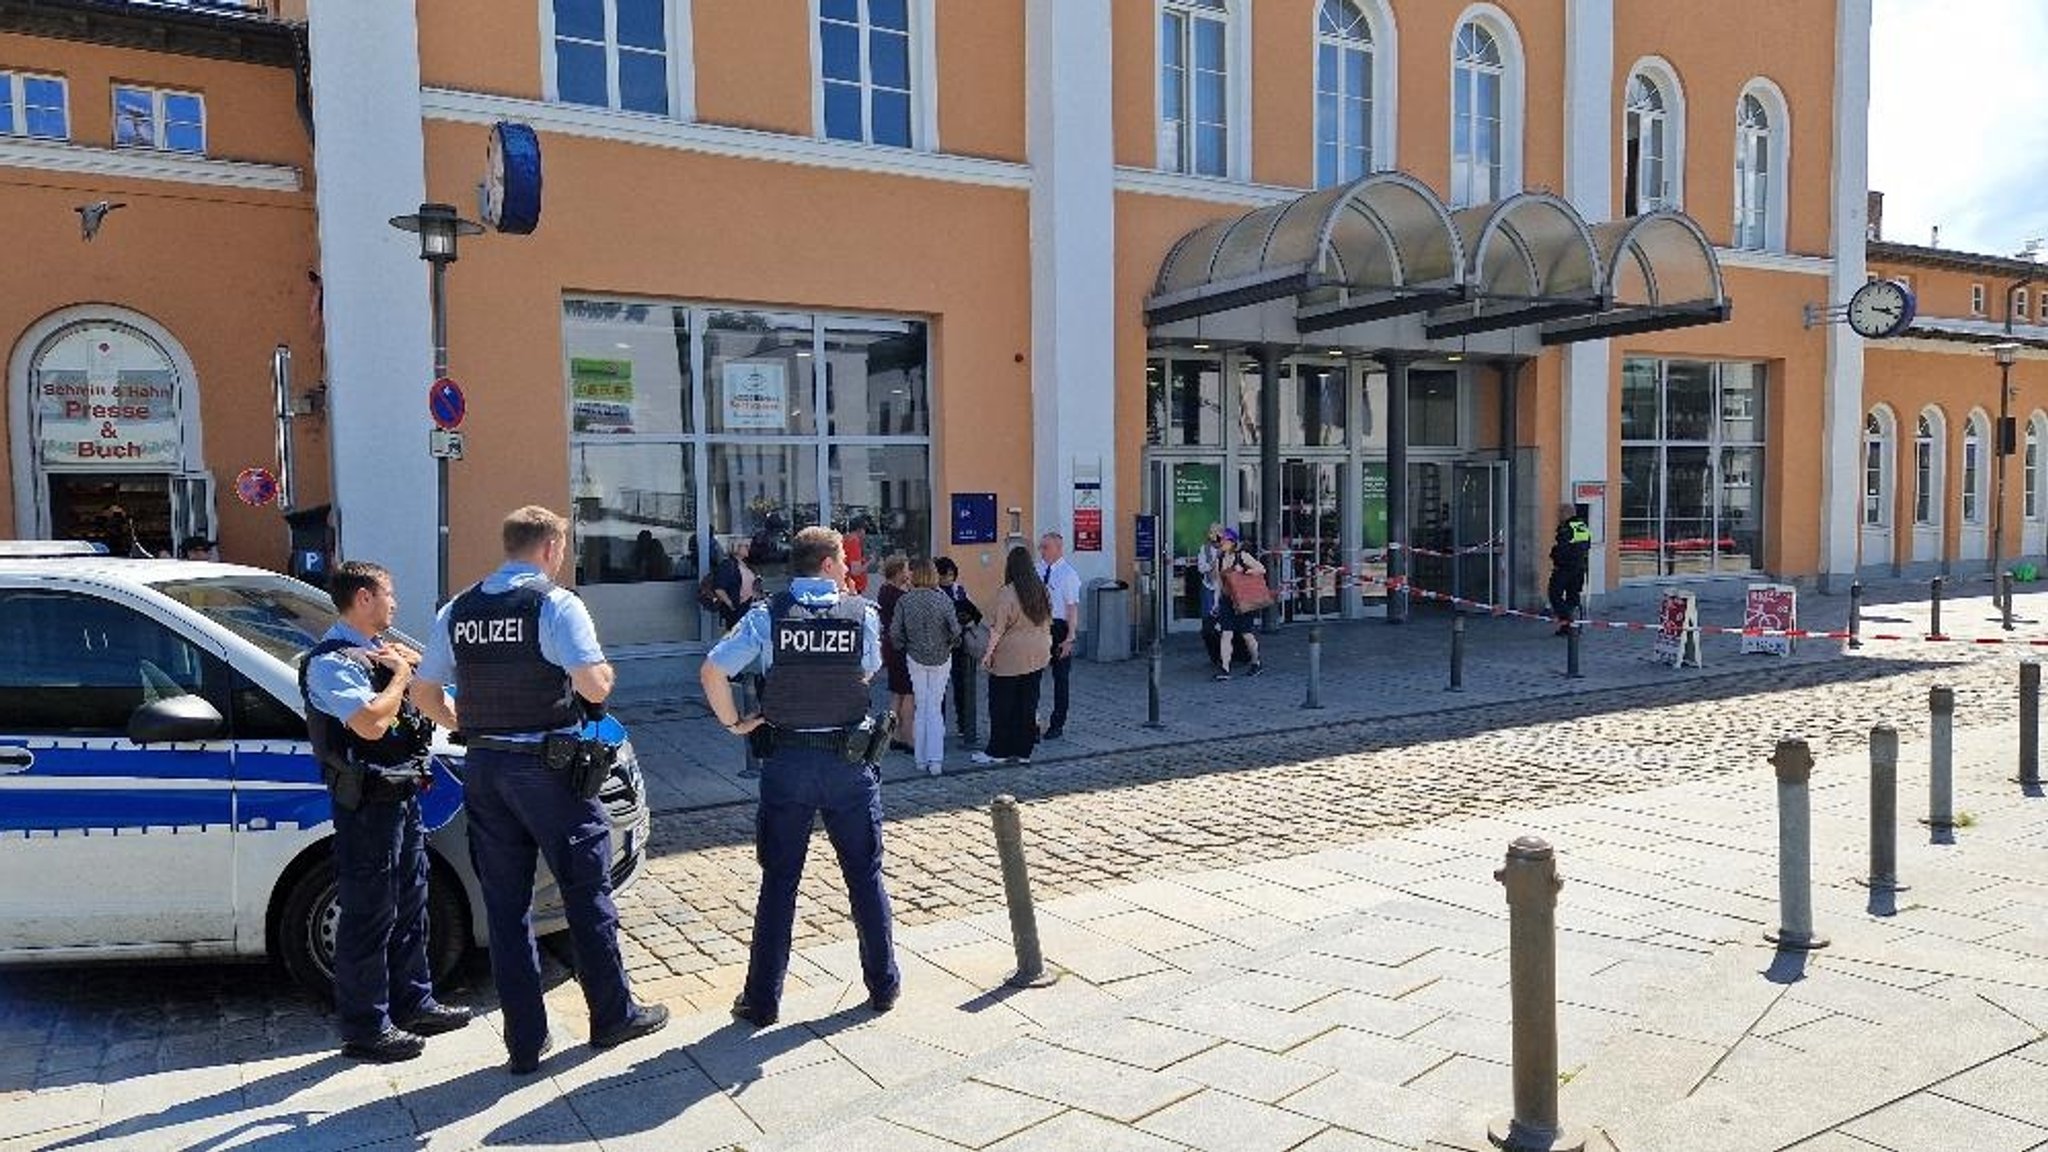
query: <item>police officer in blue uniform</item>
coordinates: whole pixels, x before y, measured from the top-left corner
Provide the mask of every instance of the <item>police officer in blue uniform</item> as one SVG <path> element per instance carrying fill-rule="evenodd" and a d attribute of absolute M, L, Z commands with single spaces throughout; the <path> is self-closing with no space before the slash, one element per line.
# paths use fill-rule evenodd
<path fill-rule="evenodd" d="M 870 679 L 881 666 L 879 613 L 873 604 L 844 590 L 848 563 L 841 533 L 815 525 L 798 531 L 791 544 L 792 588 L 754 607 L 709 654 L 699 677 L 712 713 L 729 732 L 751 739 L 762 756 L 756 847 L 762 873 L 746 983 L 731 1012 L 735 1018 L 762 1028 L 776 1022 L 788 964 L 797 896 L 814 819 L 820 812 L 849 890 L 869 1008 L 889 1012 L 900 994 L 901 978 L 893 950 L 890 906 L 882 875 L 882 811 L 878 763 L 891 732 L 887 719 L 870 717 Z M 735 705 L 730 679 L 752 669 L 764 673 L 760 715 L 741 717 Z"/>
<path fill-rule="evenodd" d="M 618 916 L 610 891 L 611 836 L 608 816 L 598 799 L 585 797 L 550 751 L 573 739 L 587 716 L 597 713 L 614 686 L 614 673 L 597 641 L 593 622 L 579 598 L 550 582 L 568 551 L 568 522 L 548 509 L 531 506 L 510 513 L 503 523 L 504 565 L 441 609 L 413 690 L 414 699 L 431 715 L 460 730 L 467 742 L 465 790 L 470 846 L 489 921 L 492 969 L 504 1015 L 509 1071 L 533 1073 L 551 1047 L 530 910 L 537 857 L 544 859 L 559 884 L 571 935 L 575 968 L 590 1014 L 590 1046 L 604 1050 L 656 1031 L 669 1019 L 667 1007 L 634 1003 L 617 941 Z M 451 700 L 443 687 L 452 681 L 458 690 Z"/>
<path fill-rule="evenodd" d="M 351 561 L 340 566 L 329 585 L 330 595 L 341 616 L 301 664 L 300 689 L 306 704 L 309 735 L 332 795 L 338 919 L 334 959 L 334 989 L 345 1058 L 384 1063 L 412 1060 L 423 1052 L 424 1037 L 465 1027 L 469 1011 L 435 1002 L 427 953 L 428 864 L 418 796 L 431 777 L 428 758 L 433 726 L 405 699 L 420 655 L 382 636 L 392 626 L 397 604 L 388 571 L 373 563 Z"/>

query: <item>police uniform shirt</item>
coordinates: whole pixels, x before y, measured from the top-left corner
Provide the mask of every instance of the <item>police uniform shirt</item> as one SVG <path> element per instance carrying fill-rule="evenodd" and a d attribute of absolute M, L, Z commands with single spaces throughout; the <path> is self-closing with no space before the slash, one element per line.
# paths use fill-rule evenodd
<path fill-rule="evenodd" d="M 373 702 L 377 694 L 370 679 L 370 670 L 357 660 L 351 659 L 347 649 L 327 653 L 314 660 L 307 669 L 307 685 L 311 706 L 346 723 L 358 711 Z M 353 648 L 372 650 L 382 647 L 381 640 L 361 634 L 344 621 L 338 620 L 322 638 L 322 643 L 338 640 L 346 642 Z"/>
<path fill-rule="evenodd" d="M 606 658 L 597 638 L 595 626 L 583 601 L 568 590 L 557 587 L 549 593 L 541 607 L 539 622 L 539 645 L 543 658 L 565 670 L 604 663 Z M 416 678 L 429 683 L 447 685 L 454 684 L 455 663 L 450 624 L 455 599 L 440 610 Z M 480 587 L 487 594 L 501 594 L 544 577 L 535 565 L 509 561 L 485 578 Z M 539 740 L 537 735 L 493 737 L 506 740 Z"/>
<path fill-rule="evenodd" d="M 767 601 L 752 608 L 730 632 L 708 654 L 709 662 L 730 679 L 750 671 L 766 674 L 773 662 L 772 622 Z M 792 580 L 790 592 L 801 605 L 813 608 L 826 608 L 839 603 L 840 591 L 833 580 L 816 577 L 798 577 Z M 879 612 L 871 604 L 864 615 L 861 663 L 863 675 L 871 677 L 882 667 Z"/>

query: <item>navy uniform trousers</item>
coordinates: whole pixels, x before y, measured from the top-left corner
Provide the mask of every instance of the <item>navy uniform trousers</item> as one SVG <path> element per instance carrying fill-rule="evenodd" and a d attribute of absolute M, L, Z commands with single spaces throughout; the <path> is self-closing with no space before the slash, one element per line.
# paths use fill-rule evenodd
<path fill-rule="evenodd" d="M 398 801 L 365 802 L 352 812 L 336 806 L 333 812 L 338 918 L 334 960 L 335 1000 L 345 1043 L 373 1042 L 393 1020 L 407 1020 L 432 1002 L 431 974 L 426 954 L 428 864 L 417 796 Z"/>
<path fill-rule="evenodd" d="M 470 851 L 483 891 L 489 930 L 492 971 L 504 1016 L 507 1050 L 516 1057 L 537 1054 L 548 1035 L 540 967 L 530 916 L 537 858 L 544 859 L 558 883 L 571 936 L 575 968 L 589 1011 L 592 1035 L 600 1035 L 625 1025 L 633 1008 L 617 937 L 618 916 L 610 890 L 611 824 L 600 802 L 576 796 L 563 775 L 545 768 L 535 743 L 533 754 L 477 747 L 468 751 L 464 777 Z"/>
<path fill-rule="evenodd" d="M 894 995 L 901 983 L 893 949 L 890 906 L 882 875 L 882 806 L 879 782 L 870 772 L 829 749 L 784 746 L 762 763 L 756 830 L 757 855 L 762 871 L 744 998 L 750 1006 L 770 1013 L 779 1007 L 789 960 L 797 897 L 815 814 L 821 814 L 850 896 L 865 984 L 871 996 Z"/>

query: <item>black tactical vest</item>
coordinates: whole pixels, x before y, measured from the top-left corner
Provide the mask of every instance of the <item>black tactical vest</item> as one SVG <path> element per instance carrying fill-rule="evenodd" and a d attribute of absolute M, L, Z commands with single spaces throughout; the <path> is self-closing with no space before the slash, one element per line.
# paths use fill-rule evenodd
<path fill-rule="evenodd" d="M 349 727 L 344 718 L 334 717 L 315 706 L 310 693 L 309 674 L 314 661 L 330 654 L 359 648 L 347 639 L 328 639 L 313 647 L 301 662 L 298 677 L 300 691 L 305 703 L 309 739 L 317 760 L 338 768 L 350 762 L 376 767 L 420 766 L 430 748 L 433 725 L 409 700 L 402 700 L 396 720 L 377 741 L 364 740 Z M 382 693 L 390 684 L 393 672 L 362 657 L 350 657 L 365 666 L 374 692 Z"/>
<path fill-rule="evenodd" d="M 478 584 L 454 600 L 448 623 L 455 665 L 456 700 L 462 733 L 475 736 L 546 733 L 580 724 L 582 711 L 574 704 L 572 684 L 565 670 L 543 657 L 539 638 L 542 608 L 554 584 L 538 578 L 501 593 L 485 593 Z"/>
<path fill-rule="evenodd" d="M 773 727 L 792 730 L 842 728 L 859 724 L 867 716 L 871 694 L 864 680 L 865 620 L 871 604 L 857 596 L 843 594 L 834 605 L 812 608 L 785 591 L 772 598 L 766 608 L 770 618 L 771 661 L 761 693 L 762 715 Z"/>

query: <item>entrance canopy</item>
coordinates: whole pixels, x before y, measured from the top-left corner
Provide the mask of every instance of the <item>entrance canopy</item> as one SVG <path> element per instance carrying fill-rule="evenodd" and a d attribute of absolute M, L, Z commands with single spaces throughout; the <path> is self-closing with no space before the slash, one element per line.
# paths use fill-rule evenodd
<path fill-rule="evenodd" d="M 1148 324 L 1158 336 L 1279 343 L 1323 342 L 1375 349 L 1500 352 L 1722 321 L 1731 310 L 1712 245 L 1689 216 L 1668 210 L 1590 226 L 1569 203 L 1549 193 L 1531 192 L 1452 212 L 1425 183 L 1390 171 L 1196 228 L 1169 250 L 1146 308 Z"/>

